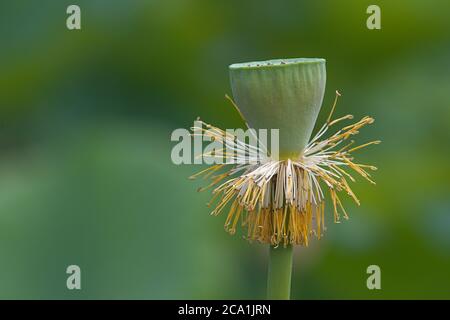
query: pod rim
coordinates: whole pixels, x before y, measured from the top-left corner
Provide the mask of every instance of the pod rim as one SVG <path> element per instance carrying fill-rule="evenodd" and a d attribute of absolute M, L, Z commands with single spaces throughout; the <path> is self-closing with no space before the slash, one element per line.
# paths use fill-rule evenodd
<path fill-rule="evenodd" d="M 240 63 L 236 63 L 229 65 L 229 70 L 248 69 L 263 69 L 274 68 L 287 67 L 292 65 L 309 64 L 321 64 L 326 62 L 326 60 L 322 58 L 288 58 L 284 59 L 275 59 L 260 61 L 256 61 Z"/>

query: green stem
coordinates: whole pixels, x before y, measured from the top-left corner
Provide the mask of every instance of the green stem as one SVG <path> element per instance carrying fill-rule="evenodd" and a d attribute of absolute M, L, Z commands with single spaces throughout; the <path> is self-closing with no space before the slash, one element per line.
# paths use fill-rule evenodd
<path fill-rule="evenodd" d="M 276 247 L 270 246 L 269 262 L 267 286 L 267 298 L 273 300 L 286 300 L 290 299 L 291 282 L 292 264 L 293 248 L 290 244 L 286 247 L 281 246 Z"/>

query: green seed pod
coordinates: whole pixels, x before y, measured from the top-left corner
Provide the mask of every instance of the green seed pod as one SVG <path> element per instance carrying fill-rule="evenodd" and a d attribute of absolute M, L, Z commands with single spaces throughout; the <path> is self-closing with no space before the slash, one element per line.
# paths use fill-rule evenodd
<path fill-rule="evenodd" d="M 311 58 L 298 58 L 296 59 L 282 59 L 254 62 L 233 64 L 229 66 L 231 85 L 234 99 L 243 116 L 251 128 L 260 129 L 279 129 L 279 146 L 280 158 L 298 158 L 310 138 L 315 123 L 322 104 L 325 88 L 326 80 L 325 59 Z"/>

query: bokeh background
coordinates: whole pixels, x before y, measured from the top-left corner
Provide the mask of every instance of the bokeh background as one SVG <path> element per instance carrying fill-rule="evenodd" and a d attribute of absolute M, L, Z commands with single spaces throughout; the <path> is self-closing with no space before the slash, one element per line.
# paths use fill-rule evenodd
<path fill-rule="evenodd" d="M 175 165 L 170 160 L 172 130 L 189 127 L 197 116 L 224 129 L 244 126 L 223 95 L 230 92 L 227 67 L 230 63 L 289 57 L 322 57 L 327 59 L 327 89 L 319 124 L 326 118 L 337 88 L 343 94 L 337 113 L 375 116 L 376 123 L 362 132 L 357 141 L 383 140 L 382 144 L 361 153 L 360 160 L 380 167 L 374 176 L 377 186 L 363 182 L 354 187 L 362 202 L 361 208 L 345 200 L 351 219 L 336 226 L 328 207 L 328 229 L 324 238 L 296 251 L 292 296 L 296 299 L 365 299 L 450 298 L 450 26 L 448 1 L 332 1 L 198 0 L 142 1 L 79 1 L 0 1 L 0 298 L 115 299 L 264 299 L 268 249 L 223 232 L 224 216 L 210 217 L 206 203 L 210 195 L 195 192 L 200 184 L 186 179 L 200 167 Z M 82 31 L 66 30 L 66 6 L 76 3 L 82 8 Z M 66 266 L 77 263 L 82 270 L 82 291 L 66 289 Z M 366 7 L 371 4 L 381 5 L 382 30 L 366 29 Z M 373 263 L 381 267 L 382 290 L 368 291 L 366 268 Z"/>

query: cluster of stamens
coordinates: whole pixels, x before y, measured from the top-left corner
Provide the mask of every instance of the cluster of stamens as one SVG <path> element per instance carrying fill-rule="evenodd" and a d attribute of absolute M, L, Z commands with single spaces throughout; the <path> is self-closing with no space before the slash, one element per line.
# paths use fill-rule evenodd
<path fill-rule="evenodd" d="M 348 171 L 350 169 L 375 185 L 368 171 L 377 169 L 373 166 L 354 162 L 353 152 L 373 144 L 379 144 L 378 140 L 355 146 L 354 141 L 349 138 L 359 133 L 361 128 L 374 122 L 373 118 L 366 116 L 356 123 L 346 126 L 327 138 L 320 140 L 331 127 L 343 120 L 353 119 L 352 114 L 333 120 L 331 120 L 339 94 L 338 92 L 329 116 L 326 122 L 314 137 L 295 159 L 274 159 L 269 156 L 260 156 L 266 152 L 264 146 L 255 147 L 238 140 L 235 136 L 218 128 L 202 122 L 202 127 L 192 127 L 193 135 L 203 135 L 223 146 L 223 151 L 217 150 L 203 154 L 200 156 L 225 159 L 224 163 L 213 165 L 190 177 L 195 178 L 201 176 L 212 179 L 211 183 L 198 191 L 213 188 L 213 197 L 207 206 L 215 205 L 211 215 L 219 215 L 224 209 L 228 208 L 225 224 L 225 230 L 234 235 L 239 222 L 246 230 L 246 238 L 251 241 L 256 241 L 273 245 L 308 245 L 310 235 L 321 237 L 325 229 L 324 220 L 325 197 L 323 187 L 328 190 L 333 205 L 334 221 L 339 222 L 342 217 L 348 219 L 347 213 L 337 193 L 344 191 L 359 205 L 359 201 L 349 185 L 348 180 L 355 182 L 354 178 Z"/>

